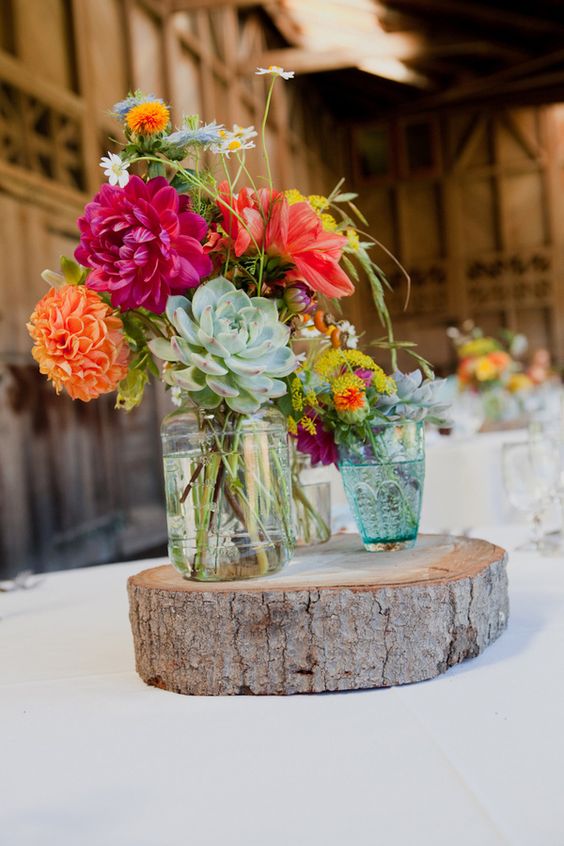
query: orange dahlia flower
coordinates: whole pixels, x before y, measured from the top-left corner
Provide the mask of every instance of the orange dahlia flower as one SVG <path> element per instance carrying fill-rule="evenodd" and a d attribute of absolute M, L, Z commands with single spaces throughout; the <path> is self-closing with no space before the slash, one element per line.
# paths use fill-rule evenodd
<path fill-rule="evenodd" d="M 27 326 L 29 332 L 35 343 L 32 349 L 32 355 L 39 364 L 40 372 L 52 381 L 58 394 L 64 388 L 73 399 L 80 399 L 86 402 L 115 389 L 128 372 L 128 347 L 123 332 L 123 321 L 102 301 L 97 293 L 84 286 L 66 285 L 57 289 L 53 288 L 38 302 Z"/>

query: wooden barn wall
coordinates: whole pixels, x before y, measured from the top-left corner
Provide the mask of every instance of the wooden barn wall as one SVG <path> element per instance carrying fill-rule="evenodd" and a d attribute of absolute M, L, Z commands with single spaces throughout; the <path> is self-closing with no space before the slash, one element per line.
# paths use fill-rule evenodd
<path fill-rule="evenodd" d="M 0 313 L 0 573 L 7 574 L 29 567 L 42 570 L 96 563 L 137 555 L 166 541 L 158 425 L 169 404 L 160 389 L 151 389 L 142 407 L 129 415 L 113 411 L 111 398 L 87 404 L 57 397 L 33 365 L 25 322 L 36 300 L 46 291 L 39 272 L 46 266 L 56 267 L 61 253 L 72 254 L 76 241 L 75 219 L 100 182 L 99 156 L 108 149 L 107 135 L 119 131 L 107 110 L 130 89 L 140 87 L 175 103 L 177 122 L 183 113 L 199 113 L 204 120 L 258 125 L 264 101 L 265 81 L 254 75 L 255 58 L 266 47 L 277 47 L 281 41 L 266 17 L 253 11 L 218 8 L 166 17 L 158 0 L 41 0 L 42 14 L 38 16 L 36 0 L 4 0 L 0 5 Z M 341 170 L 334 130 L 307 81 L 276 86 L 269 136 L 273 174 L 280 184 L 317 192 L 330 189 Z M 256 153 L 248 157 L 255 174 L 263 169 Z"/>
<path fill-rule="evenodd" d="M 351 177 L 362 198 L 362 208 L 370 221 L 372 234 L 393 251 L 410 273 L 412 282 L 410 302 L 404 311 L 406 286 L 391 263 L 380 256 L 396 290 L 390 301 L 398 336 L 419 342 L 421 352 L 446 373 L 453 369 L 454 355 L 444 330 L 470 317 L 487 331 L 495 331 L 501 326 L 528 334 L 532 347 L 548 346 L 558 364 L 564 365 L 564 214 L 563 203 L 564 105 L 491 111 L 477 110 L 448 114 L 429 114 L 368 126 L 356 126 L 351 133 L 353 172 Z M 379 331 L 367 293 L 352 301 L 352 315 L 370 336 Z"/>

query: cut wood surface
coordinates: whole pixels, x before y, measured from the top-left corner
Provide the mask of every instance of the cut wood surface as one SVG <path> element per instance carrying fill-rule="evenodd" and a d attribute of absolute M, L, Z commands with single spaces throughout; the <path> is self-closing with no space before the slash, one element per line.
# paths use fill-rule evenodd
<path fill-rule="evenodd" d="M 487 541 L 439 535 L 420 536 L 416 549 L 386 554 L 365 552 L 357 535 L 338 535 L 322 546 L 299 549 L 292 564 L 274 576 L 249 581 L 213 583 L 186 581 L 169 565 L 145 570 L 129 579 L 130 614 L 138 673 L 146 683 L 184 694 L 206 695 L 306 693 L 391 686 L 432 678 L 462 660 L 477 655 L 503 632 L 509 618 L 505 551 Z"/>

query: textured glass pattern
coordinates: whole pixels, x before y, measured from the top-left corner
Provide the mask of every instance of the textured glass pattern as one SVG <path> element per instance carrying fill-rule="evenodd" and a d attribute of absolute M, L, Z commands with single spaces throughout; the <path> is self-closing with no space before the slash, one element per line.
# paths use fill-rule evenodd
<path fill-rule="evenodd" d="M 194 412 L 184 409 L 165 418 L 162 432 L 170 561 L 184 577 L 204 581 L 221 581 L 251 578 L 276 572 L 289 561 L 293 547 L 290 498 L 291 489 L 287 436 L 283 418 L 275 411 L 269 410 L 250 417 L 232 415 L 220 424 L 212 416 L 202 420 Z"/>
<path fill-rule="evenodd" d="M 346 495 L 365 547 L 368 551 L 389 551 L 413 546 L 417 537 L 420 517 L 425 470 L 424 451 L 424 431 L 422 423 L 407 421 L 400 425 L 389 425 L 373 428 L 371 442 L 357 445 L 354 449 L 342 449 L 339 464 Z"/>

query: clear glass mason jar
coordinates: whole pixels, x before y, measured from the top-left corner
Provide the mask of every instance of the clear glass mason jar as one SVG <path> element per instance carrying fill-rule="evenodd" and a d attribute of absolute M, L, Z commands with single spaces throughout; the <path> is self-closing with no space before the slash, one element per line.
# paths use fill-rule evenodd
<path fill-rule="evenodd" d="M 294 544 L 291 513 L 291 488 L 287 432 L 284 418 L 275 408 L 265 407 L 254 415 L 243 416 L 222 409 L 203 413 L 191 405 L 185 405 L 165 417 L 161 429 L 162 438 L 170 561 L 185 578 L 203 581 L 225 581 L 253 578 L 277 572 L 291 559 Z"/>
<path fill-rule="evenodd" d="M 341 472 L 346 495 L 366 550 L 375 552 L 400 550 L 414 546 L 417 536 L 420 518 L 425 470 L 425 455 L 424 422 L 406 421 L 399 423 L 391 423 L 372 428 L 369 439 L 350 448 L 340 447 L 339 468 Z"/>

